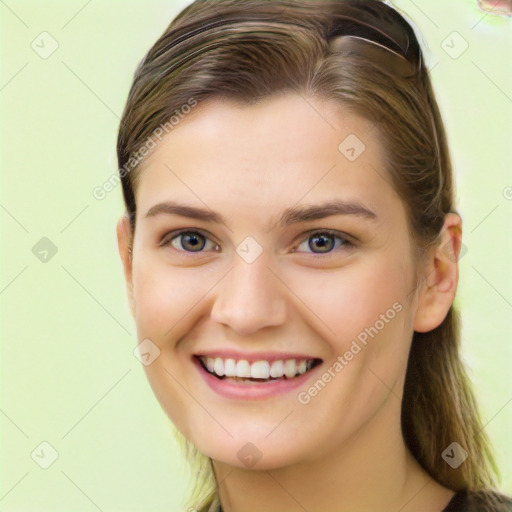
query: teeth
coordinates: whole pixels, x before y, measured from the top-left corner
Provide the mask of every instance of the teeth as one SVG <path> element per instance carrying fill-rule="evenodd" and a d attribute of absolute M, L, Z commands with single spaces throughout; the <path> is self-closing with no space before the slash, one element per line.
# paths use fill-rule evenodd
<path fill-rule="evenodd" d="M 231 358 L 227 359 L 206 357 L 200 357 L 209 372 L 218 376 L 259 379 L 279 378 L 283 377 L 292 378 L 298 375 L 302 375 L 312 368 L 315 360 L 297 360 L 293 359 L 283 360 L 276 360 L 271 363 L 265 360 L 256 361 L 251 364 L 246 360 L 236 360 Z"/>
<path fill-rule="evenodd" d="M 297 368 L 295 360 L 291 359 L 293 360 L 286 360 L 284 363 L 284 372 L 286 376 L 286 377 L 291 378 L 295 376 L 297 372 Z"/>
<path fill-rule="evenodd" d="M 270 374 L 270 365 L 268 361 L 261 360 L 263 361 L 257 361 L 251 364 L 250 370 L 250 374 L 251 378 L 265 379 L 269 378 Z"/>
<path fill-rule="evenodd" d="M 214 361 L 214 372 L 219 376 L 223 376 L 224 374 L 224 361 L 220 358 L 216 358 Z"/>
<path fill-rule="evenodd" d="M 297 370 L 299 374 L 304 374 L 307 370 L 307 363 L 305 360 L 301 360 L 297 366 Z"/>
<path fill-rule="evenodd" d="M 274 378 L 278 378 L 283 376 L 284 375 L 283 362 L 282 360 L 278 360 L 273 362 L 271 367 L 270 370 L 270 376 Z"/>
<path fill-rule="evenodd" d="M 247 360 L 241 360 L 237 362 L 236 367 L 236 377 L 248 378 L 251 377 L 251 366 Z M 219 359 L 221 358 L 216 358 Z"/>
<path fill-rule="evenodd" d="M 232 377 L 236 376 L 236 361 L 233 359 L 226 359 L 224 362 L 224 367 L 225 375 L 229 377 Z"/>

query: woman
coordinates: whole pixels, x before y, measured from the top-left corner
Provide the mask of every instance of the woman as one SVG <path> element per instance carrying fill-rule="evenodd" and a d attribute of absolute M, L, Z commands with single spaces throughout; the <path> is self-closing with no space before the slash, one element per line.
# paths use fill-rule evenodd
<path fill-rule="evenodd" d="M 462 228 L 454 203 L 453 178 L 443 125 L 415 32 L 398 12 L 378 0 L 315 1 L 196 0 L 173 21 L 138 67 L 118 133 L 118 159 L 127 213 L 118 221 L 118 243 L 144 366 L 152 389 L 174 425 L 196 470 L 197 484 L 188 510 L 236 512 L 303 511 L 317 512 L 374 511 L 428 512 L 512 510 L 511 500 L 495 491 L 495 466 L 459 353 L 459 323 L 454 306 Z"/>

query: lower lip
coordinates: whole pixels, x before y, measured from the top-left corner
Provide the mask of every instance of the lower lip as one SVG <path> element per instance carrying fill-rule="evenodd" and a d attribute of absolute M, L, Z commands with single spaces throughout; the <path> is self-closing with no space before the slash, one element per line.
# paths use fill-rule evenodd
<path fill-rule="evenodd" d="M 238 382 L 226 379 L 220 379 L 205 370 L 196 356 L 192 357 L 194 363 L 202 377 L 209 387 L 221 396 L 232 399 L 241 399 L 245 400 L 258 399 L 264 399 L 289 392 L 303 385 L 314 375 L 321 364 L 316 366 L 307 372 L 291 379 L 281 379 L 258 383 L 256 382 Z"/>

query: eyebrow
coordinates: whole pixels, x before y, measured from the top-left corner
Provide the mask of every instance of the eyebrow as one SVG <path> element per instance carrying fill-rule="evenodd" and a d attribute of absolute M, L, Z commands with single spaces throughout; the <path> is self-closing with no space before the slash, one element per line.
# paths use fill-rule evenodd
<path fill-rule="evenodd" d="M 359 203 L 346 201 L 337 199 L 324 202 L 319 204 L 291 207 L 285 209 L 282 213 L 278 223 L 284 226 L 288 226 L 298 223 L 322 219 L 330 216 L 341 215 L 352 216 L 374 221 L 378 218 L 376 213 L 367 207 Z M 154 217 L 161 214 L 174 215 L 191 218 L 211 223 L 221 223 L 226 225 L 226 220 L 222 215 L 209 209 L 196 207 L 179 203 L 172 201 L 167 201 L 156 205 L 150 208 L 144 217 L 149 218 Z"/>

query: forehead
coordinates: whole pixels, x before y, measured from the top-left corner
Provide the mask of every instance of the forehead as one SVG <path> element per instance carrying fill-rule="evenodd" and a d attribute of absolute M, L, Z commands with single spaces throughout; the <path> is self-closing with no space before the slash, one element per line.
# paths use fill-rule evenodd
<path fill-rule="evenodd" d="M 227 100 L 215 99 L 199 104 L 167 135 L 143 164 L 136 191 L 138 210 L 143 213 L 156 202 L 177 199 L 186 199 L 198 205 L 223 204 L 228 208 L 262 209 L 270 215 L 271 210 L 301 201 L 309 203 L 341 195 L 348 200 L 357 199 L 385 207 L 387 202 L 398 200 L 384 169 L 384 152 L 377 128 L 370 122 L 333 101 L 328 102 L 296 94 L 284 94 L 246 106 Z"/>
<path fill-rule="evenodd" d="M 356 155 L 347 153 L 348 160 L 355 159 L 365 146 L 372 145 L 371 151 L 379 151 L 377 135 L 374 131 L 374 124 L 332 100 L 326 101 L 304 95 L 284 93 L 260 101 L 251 105 L 246 105 L 222 98 L 211 99 L 201 103 L 180 120 L 155 151 L 155 156 L 166 147 L 180 147 L 180 156 L 206 157 L 215 156 L 216 161 L 253 154 L 259 151 L 259 159 L 293 156 L 308 154 L 312 151 L 335 154 L 340 150 L 339 145 L 347 135 L 352 135 L 351 140 L 357 151 Z M 215 148 L 227 149 L 227 152 L 210 154 L 209 151 Z M 196 140 L 190 145 L 191 138 Z M 201 148 L 201 155 L 196 151 Z"/>

